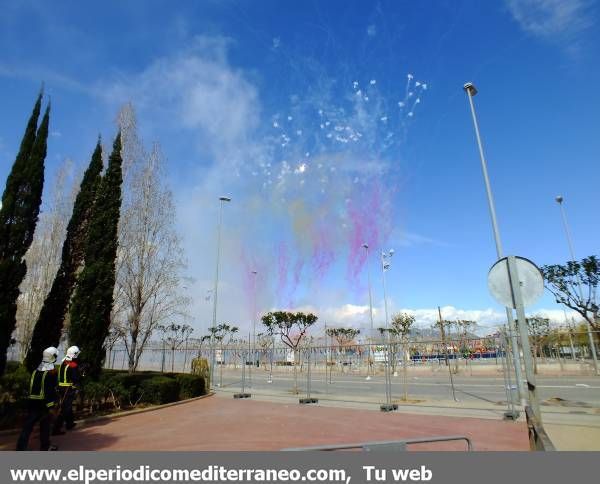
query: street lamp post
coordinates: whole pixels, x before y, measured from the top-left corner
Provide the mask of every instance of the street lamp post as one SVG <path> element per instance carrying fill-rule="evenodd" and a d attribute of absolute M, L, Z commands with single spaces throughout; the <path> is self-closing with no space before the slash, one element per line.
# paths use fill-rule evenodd
<path fill-rule="evenodd" d="M 373 337 L 374 326 L 373 317 L 372 292 L 370 273 L 369 262 L 369 246 L 365 242 L 362 246 L 366 252 L 366 260 L 368 280 L 369 302 L 370 326 L 370 330 L 369 339 Z M 367 371 L 367 375 L 366 380 L 371 380 L 371 368 L 372 360 L 371 345 L 369 340 L 368 342 L 368 352 Z"/>
<path fill-rule="evenodd" d="M 213 294 L 213 306 L 212 327 L 216 329 L 217 321 L 218 286 L 219 280 L 219 273 L 221 242 L 222 213 L 224 202 L 230 202 L 232 198 L 222 196 L 218 199 L 220 200 L 217 234 L 217 248 L 216 267 Z M 211 332 L 212 338 L 211 379 L 211 387 L 215 368 L 216 352 L 214 335 L 214 331 Z M 223 355 L 221 355 L 221 359 L 223 360 Z"/>
<path fill-rule="evenodd" d="M 254 270 L 250 272 L 253 276 L 253 291 L 252 314 L 252 363 L 249 368 L 249 387 L 252 387 L 252 368 L 254 365 L 257 357 L 256 352 L 256 280 L 257 272 L 258 271 Z"/>
<path fill-rule="evenodd" d="M 327 326 L 327 322 L 325 319 L 324 324 L 324 331 L 325 353 L 325 392 L 327 393 L 328 389 L 327 384 L 328 386 L 328 376 L 329 356 L 328 337 Z"/>
<path fill-rule="evenodd" d="M 572 240 L 563 203 L 565 198 L 562 196 L 557 196 L 555 199 L 559 205 L 564 229 L 572 261 L 575 262 L 575 258 Z M 600 375 L 599 370 L 594 339 L 591 330 L 590 322 L 586 320 L 587 331 L 590 349 L 596 375 Z M 577 285 L 580 299 L 583 303 L 583 292 L 579 275 L 577 275 Z"/>
<path fill-rule="evenodd" d="M 394 253 L 393 248 L 387 252 L 381 252 L 382 275 L 384 299 L 385 319 L 385 330 L 384 334 L 388 337 L 384 337 L 385 353 L 385 380 L 386 402 L 380 406 L 381 411 L 390 411 L 397 410 L 398 406 L 392 403 L 391 370 L 390 372 L 390 348 L 389 325 L 388 308 L 387 303 L 386 272 L 391 268 L 391 259 Z"/>
<path fill-rule="evenodd" d="M 477 121 L 473 100 L 473 96 L 477 95 L 477 90 L 472 83 L 465 83 L 464 88 L 469 101 L 481 162 L 486 191 L 494 236 L 495 245 L 498 259 L 503 258 L 503 251 L 497 219 L 494 201 L 487 169 L 487 165 L 484 154 Z M 522 388 L 522 384 L 523 380 L 519 355 L 519 350 L 516 333 L 512 328 L 514 327 L 514 318 L 512 308 L 506 307 L 507 324 L 511 342 L 514 364 L 518 395 L 522 402 L 524 394 Z"/>
<path fill-rule="evenodd" d="M 273 361 L 275 349 L 275 337 L 273 334 L 272 338 L 272 342 L 270 356 L 270 370 L 269 377 L 267 381 L 270 385 L 273 381 L 272 376 L 273 378 Z"/>

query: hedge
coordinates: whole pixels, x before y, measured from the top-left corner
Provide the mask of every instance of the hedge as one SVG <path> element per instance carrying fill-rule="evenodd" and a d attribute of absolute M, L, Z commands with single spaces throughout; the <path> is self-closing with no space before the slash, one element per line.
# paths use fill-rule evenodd
<path fill-rule="evenodd" d="M 78 406 L 91 413 L 102 411 L 120 410 L 126 408 L 133 408 L 140 404 L 150 404 L 155 405 L 169 403 L 206 394 L 205 378 L 201 375 L 142 372 L 132 374 L 122 371 L 104 370 L 98 380 L 83 378 L 83 387 L 78 399 Z M 0 379 L 0 427 L 13 426 L 23 417 L 29 389 L 30 374 L 23 366 L 11 365 Z"/>
<path fill-rule="evenodd" d="M 105 371 L 98 382 L 86 382 L 82 391 L 87 399 L 87 388 L 90 383 L 98 384 L 104 391 L 103 399 L 111 399 L 116 406 L 134 406 L 139 403 L 162 404 L 199 396 L 206 394 L 204 377 L 196 375 L 182 374 L 159 374 L 152 372 L 144 372 L 132 374 L 114 371 Z M 98 389 L 93 386 L 91 392 L 97 395 Z"/>
<path fill-rule="evenodd" d="M 6 373 L 0 377 L 0 427 L 4 427 L 9 426 L 18 419 L 18 416 L 24 412 L 26 400 L 29 392 L 30 374 L 25 367 L 10 364 L 10 361 L 6 369 Z"/>
<path fill-rule="evenodd" d="M 179 397 L 180 386 L 177 380 L 166 376 L 159 376 L 147 380 L 142 383 L 141 388 L 143 395 L 143 401 L 148 403 L 159 404 L 171 403 L 177 401 Z"/>
<path fill-rule="evenodd" d="M 187 374 L 179 374 L 175 376 L 179 386 L 179 399 L 185 399 L 203 395 L 206 394 L 205 380 L 202 376 Z"/>

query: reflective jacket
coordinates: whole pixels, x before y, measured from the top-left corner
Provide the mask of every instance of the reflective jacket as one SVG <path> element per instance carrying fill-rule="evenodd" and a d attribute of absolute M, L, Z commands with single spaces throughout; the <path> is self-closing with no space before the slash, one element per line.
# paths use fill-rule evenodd
<path fill-rule="evenodd" d="M 56 390 L 57 382 L 57 374 L 56 370 L 42 371 L 36 369 L 32 373 L 30 380 L 29 395 L 29 399 L 32 401 L 38 401 L 47 407 L 50 408 L 55 406 L 57 399 L 57 394 Z"/>
<path fill-rule="evenodd" d="M 77 387 L 80 379 L 78 366 L 77 362 L 73 361 L 64 360 L 61 364 L 59 369 L 58 380 L 59 387 Z"/>

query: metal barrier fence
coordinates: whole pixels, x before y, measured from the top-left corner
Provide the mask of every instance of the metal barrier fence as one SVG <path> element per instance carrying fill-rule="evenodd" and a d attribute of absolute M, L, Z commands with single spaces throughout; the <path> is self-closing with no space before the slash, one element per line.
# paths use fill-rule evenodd
<path fill-rule="evenodd" d="M 332 340 L 322 343 L 303 346 L 295 353 L 283 345 L 258 346 L 250 350 L 251 358 L 241 358 L 248 346 L 247 341 L 211 348 L 209 344 L 197 345 L 191 342 L 175 350 L 162 343 L 152 343 L 147 345 L 142 354 L 136 369 L 142 371 L 148 370 L 168 372 L 191 372 L 191 361 L 198 356 L 210 360 L 213 355 L 216 361 L 216 376 L 219 380 L 223 372 L 241 370 L 242 359 L 253 361 L 255 366 L 271 375 L 288 371 L 296 365 L 301 374 L 306 368 L 306 350 L 311 353 L 311 368 L 315 379 L 321 374 L 326 374 L 330 380 L 336 377 L 347 375 L 373 376 L 383 373 L 386 350 L 389 350 L 391 370 L 393 374 L 408 367 L 414 374 L 428 367 L 433 373 L 451 365 L 454 374 L 475 376 L 480 372 L 489 370 L 509 376 L 514 369 L 513 362 L 505 358 L 510 349 L 502 340 L 501 335 L 482 338 L 462 338 L 451 335 L 443 342 L 438 339 L 410 339 L 405 345 L 398 342 L 387 345 L 378 343 L 341 345 Z M 587 375 L 593 374 L 593 363 L 587 333 L 565 333 L 554 343 L 545 342 L 542 346 L 532 338 L 531 346 L 535 353 L 534 364 L 542 375 L 546 371 L 556 374 Z M 117 343 L 106 351 L 105 368 L 125 370 L 129 368 L 128 353 L 122 344 Z M 8 360 L 19 361 L 23 356 L 22 347 L 17 343 L 8 348 Z M 509 388 L 513 384 L 507 381 Z"/>
<path fill-rule="evenodd" d="M 366 452 L 381 451 L 389 452 L 390 451 L 406 451 L 409 445 L 413 445 L 427 443 L 455 441 L 464 440 L 467 445 L 466 451 L 474 451 L 471 440 L 465 436 L 442 436 L 438 437 L 419 438 L 393 441 L 386 441 L 370 442 L 351 444 L 345 444 L 321 446 L 316 446 L 282 449 L 285 451 L 331 451 L 344 450 L 361 449 Z"/>
<path fill-rule="evenodd" d="M 445 352 L 449 360 L 456 365 L 457 361 L 475 361 L 500 364 L 499 357 L 504 356 L 500 335 L 477 338 L 460 337 L 456 335 L 448 335 L 444 342 L 438 339 L 412 338 L 404 345 L 399 342 L 393 342 L 390 346 L 391 366 L 401 366 L 403 361 L 413 365 L 432 364 L 440 364 L 445 361 Z M 535 363 L 543 365 L 549 364 L 558 366 L 560 370 L 575 363 L 589 366 L 592 362 L 592 354 L 587 333 L 564 333 L 550 337 L 530 337 L 530 344 L 535 354 Z M 369 364 L 375 367 L 382 363 L 386 346 L 376 341 L 370 343 L 341 345 L 332 340 L 317 344 L 303 345 L 299 351 L 309 348 L 313 351 L 315 366 L 323 365 L 326 359 L 327 365 L 352 370 Z M 174 350 L 159 342 L 150 343 L 144 349 L 137 370 L 147 370 L 189 372 L 191 368 L 191 360 L 197 356 L 207 357 L 212 354 L 212 348 L 208 344 L 198 345 L 191 342 Z M 289 348 L 279 345 L 258 348 L 252 351 L 261 366 L 270 365 L 272 358 L 274 367 L 292 365 L 293 357 Z M 218 363 L 227 366 L 235 366 L 240 359 L 244 348 L 249 348 L 246 340 L 234 344 L 214 347 Z M 124 345 L 118 343 L 107 350 L 105 364 L 106 368 L 128 369 L 128 355 Z M 7 355 L 9 361 L 19 361 L 24 355 L 22 345 L 18 342 L 9 347 Z M 600 342 L 600 332 L 595 332 L 595 340 Z M 600 354 L 600 349 L 596 343 L 596 352 Z M 368 362 L 369 353 L 372 361 Z"/>
<path fill-rule="evenodd" d="M 492 364 L 500 366 L 507 351 L 499 336 L 482 338 L 447 338 L 445 342 L 438 340 L 410 340 L 405 344 L 394 342 L 388 345 L 381 343 L 340 345 L 334 342 L 302 346 L 295 352 L 285 346 L 279 345 L 251 349 L 251 359 L 258 366 L 279 368 L 296 364 L 304 368 L 302 354 L 310 349 L 313 368 L 318 372 L 333 367 L 333 372 L 341 374 L 374 371 L 379 371 L 382 367 L 387 349 L 390 354 L 390 365 L 393 372 L 404 366 L 444 366 L 446 357 L 456 370 L 475 368 Z M 206 344 L 199 346 L 191 343 L 186 347 L 172 349 L 160 343 L 152 343 L 146 346 L 136 369 L 143 370 L 190 372 L 192 359 L 196 357 L 210 358 L 214 354 L 217 367 L 236 369 L 240 367 L 243 354 L 248 350 L 248 344 L 246 341 L 212 348 Z M 536 353 L 535 358 L 536 366 L 550 365 L 561 371 L 565 370 L 583 372 L 591 368 L 591 350 L 584 344 L 569 344 L 566 339 L 561 344 L 541 346 L 532 341 L 532 347 Z M 128 369 L 128 355 L 124 346 L 118 344 L 107 350 L 105 364 L 106 368 Z M 17 356 L 18 351 L 13 347 L 8 356 Z M 575 339 L 582 339 L 578 333 Z M 573 364 L 581 365 L 574 368 Z"/>
<path fill-rule="evenodd" d="M 514 358 L 511 351 L 510 338 L 499 336 L 484 338 L 447 338 L 444 342 L 438 339 L 412 339 L 404 344 L 397 342 L 387 345 L 375 343 L 342 345 L 332 342 L 302 346 L 295 352 L 280 344 L 258 345 L 254 351 L 245 340 L 213 347 L 208 344 L 196 345 L 192 342 L 180 349 L 173 349 L 160 343 L 147 345 L 137 369 L 170 372 L 191 372 L 192 360 L 199 357 L 215 362 L 211 386 L 220 391 L 235 394 L 260 395 L 277 398 L 297 398 L 300 403 L 335 401 L 374 405 L 406 403 L 421 405 L 447 405 L 450 401 L 494 408 L 507 419 L 516 419 L 527 396 L 526 389 L 515 377 Z M 584 378 L 593 374 L 593 364 L 582 345 L 575 351 L 537 352 L 536 365 L 540 376 L 554 377 L 567 374 Z M 583 383 L 579 388 L 567 389 L 551 384 L 540 391 L 540 401 L 555 398 L 559 400 L 580 399 L 598 400 L 597 392 Z M 128 363 L 127 353 L 122 346 L 116 345 L 107 351 L 106 367 L 126 370 Z M 385 379 L 386 350 L 390 353 L 390 384 Z"/>
<path fill-rule="evenodd" d="M 272 339 L 259 341 L 256 348 L 249 347 L 248 341 L 237 341 L 227 345 L 196 344 L 193 340 L 175 349 L 163 343 L 148 343 L 142 354 L 137 367 L 137 371 L 191 372 L 193 359 L 215 360 L 214 373 L 211 378 L 211 387 L 219 391 L 282 398 L 297 398 L 302 404 L 323 401 L 353 402 L 367 405 L 396 406 L 400 403 L 423 405 L 473 404 L 477 407 L 496 408 L 505 418 L 516 419 L 527 397 L 526 389 L 515 377 L 515 358 L 511 351 L 510 338 L 501 334 L 485 338 L 462 338 L 451 335 L 443 341 L 439 339 L 412 338 L 406 342 L 359 344 L 341 344 L 329 338 L 303 345 L 295 352 Z M 538 375 L 551 379 L 565 375 L 581 378 L 578 384 L 567 387 L 560 383 L 547 383 L 544 388 L 538 385 L 540 403 L 550 399 L 549 405 L 566 400 L 588 401 L 595 405 L 600 399 L 600 394 L 594 385 L 590 386 L 588 376 L 594 375 L 591 353 L 585 345 L 587 334 L 583 334 L 555 348 L 548 347 L 545 352 L 533 345 Z M 129 360 L 125 347 L 118 343 L 107 349 L 105 368 L 128 370 Z M 9 351 L 9 359 L 16 359 L 20 349 L 14 344 Z M 386 361 L 389 361 L 390 377 L 385 377 Z"/>

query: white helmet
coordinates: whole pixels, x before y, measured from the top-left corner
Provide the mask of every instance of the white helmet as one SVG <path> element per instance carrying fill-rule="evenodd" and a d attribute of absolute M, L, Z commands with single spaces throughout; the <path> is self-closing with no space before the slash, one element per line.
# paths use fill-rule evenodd
<path fill-rule="evenodd" d="M 65 360 L 66 358 L 68 361 L 72 361 L 73 359 L 77 359 L 80 353 L 80 350 L 78 346 L 72 346 L 67 349 Z"/>
<path fill-rule="evenodd" d="M 38 371 L 48 371 L 54 369 L 54 364 L 56 361 L 58 354 L 57 348 L 53 347 L 47 347 L 43 352 L 42 361 L 38 367 Z"/>

